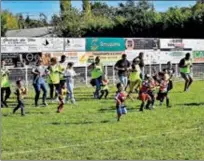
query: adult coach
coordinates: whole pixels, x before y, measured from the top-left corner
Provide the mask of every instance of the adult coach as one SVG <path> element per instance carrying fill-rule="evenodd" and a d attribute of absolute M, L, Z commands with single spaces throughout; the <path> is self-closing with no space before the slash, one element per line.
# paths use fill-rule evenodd
<path fill-rule="evenodd" d="M 129 61 L 127 60 L 127 56 L 128 55 L 124 54 L 122 55 L 122 59 L 120 59 L 120 60 L 116 62 L 115 66 L 115 70 L 118 70 L 118 74 L 120 82 L 125 86 L 123 87 L 126 87 L 128 82 L 128 70 L 130 69 L 130 65 L 131 65 Z"/>
<path fill-rule="evenodd" d="M 192 62 L 190 53 L 187 53 L 185 56 L 185 58 L 181 59 L 179 64 L 180 72 L 180 73 L 182 77 L 185 81 L 184 91 L 188 91 L 189 88 L 193 81 L 191 74 Z"/>
<path fill-rule="evenodd" d="M 140 61 L 139 62 L 139 66 L 141 71 L 140 76 L 140 78 L 143 79 L 143 73 L 145 64 L 144 63 L 144 53 L 142 52 L 140 52 L 138 57 L 134 58 L 133 60 L 133 64 L 136 64 L 136 60 Z"/>
<path fill-rule="evenodd" d="M 47 105 L 46 101 L 47 93 L 46 85 L 44 77 L 45 76 L 48 74 L 48 70 L 41 64 L 43 63 L 41 59 L 39 60 L 38 61 L 36 65 L 37 66 L 33 68 L 32 73 L 34 77 L 33 78 L 33 84 L 35 91 L 35 104 L 36 108 L 38 105 L 38 101 L 40 96 L 40 91 L 42 90 L 43 92 L 42 103 L 44 106 L 48 106 Z"/>
<path fill-rule="evenodd" d="M 4 106 L 8 107 L 6 101 L 10 96 L 11 92 L 10 86 L 9 75 L 9 71 L 6 69 L 5 64 L 6 63 L 3 59 L 1 62 L 1 107 L 3 108 Z M 5 94 L 5 98 L 4 96 Z"/>

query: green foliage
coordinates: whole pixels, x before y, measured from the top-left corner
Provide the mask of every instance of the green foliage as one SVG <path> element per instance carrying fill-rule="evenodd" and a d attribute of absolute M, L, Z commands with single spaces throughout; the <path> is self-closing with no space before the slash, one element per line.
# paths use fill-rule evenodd
<path fill-rule="evenodd" d="M 59 0 L 61 15 L 53 15 L 51 20 L 48 24 L 47 17 L 42 13 L 40 14 L 39 19 L 33 19 L 30 17 L 25 18 L 21 15 L 12 15 L 10 12 L 6 11 L 3 12 L 4 17 L 4 27 L 9 29 L 24 28 L 40 27 L 50 25 L 55 27 L 55 31 L 58 36 L 71 37 L 69 36 L 79 37 L 88 36 L 121 37 L 158 37 L 199 38 L 203 38 L 204 32 L 204 4 L 200 3 L 196 3 L 194 6 L 188 7 L 181 7 L 183 8 L 173 7 L 169 8 L 166 12 L 159 12 L 155 11 L 154 7 L 151 1 L 145 0 L 136 1 L 132 0 L 128 0 L 125 2 L 121 3 L 116 7 L 112 7 L 108 6 L 105 2 L 99 1 L 90 2 L 90 0 L 82 0 L 82 6 L 83 10 L 81 11 L 71 7 L 71 0 L 66 1 L 64 0 Z"/>
<path fill-rule="evenodd" d="M 5 36 L 7 29 L 6 19 L 5 15 L 1 14 L 1 36 Z"/>
<path fill-rule="evenodd" d="M 204 149 L 204 114 L 203 85 L 203 81 L 195 81 L 192 86 L 189 92 L 182 93 L 184 82 L 174 84 L 174 89 L 169 93 L 170 97 L 170 102 L 173 108 L 167 108 L 164 106 L 159 106 L 159 101 L 155 101 L 156 107 L 153 111 L 146 110 L 142 113 L 138 111 L 141 102 L 137 100 L 136 101 L 126 100 L 128 115 L 122 116 L 121 121 L 117 123 L 116 114 L 115 103 L 113 99 L 116 91 L 115 87 L 110 88 L 110 93 L 107 99 L 97 100 L 92 98 L 92 93 L 94 89 L 86 88 L 75 88 L 75 96 L 77 101 L 77 105 L 65 104 L 64 109 L 62 113 L 56 113 L 58 102 L 53 103 L 49 102 L 49 107 L 44 107 L 36 108 L 33 106 L 34 90 L 30 89 L 28 98 L 25 101 L 25 111 L 27 115 L 21 118 L 19 110 L 16 114 L 12 114 L 12 110 L 16 103 L 16 99 L 10 99 L 8 104 L 13 107 L 1 109 L 1 125 L 2 129 L 1 134 L 1 156 L 2 160 L 204 160 L 204 154 L 202 149 Z"/>

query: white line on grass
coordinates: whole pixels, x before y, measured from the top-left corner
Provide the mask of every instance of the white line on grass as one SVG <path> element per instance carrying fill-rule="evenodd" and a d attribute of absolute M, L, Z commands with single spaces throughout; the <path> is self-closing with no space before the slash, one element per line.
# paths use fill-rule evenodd
<path fill-rule="evenodd" d="M 180 130 L 181 131 L 176 130 L 176 131 L 174 130 L 162 133 L 157 134 L 145 135 L 140 136 L 136 137 L 123 138 L 121 139 L 107 140 L 95 142 L 93 140 L 93 143 L 76 144 L 64 146 L 52 148 L 39 149 L 33 150 L 24 151 L 8 152 L 3 152 L 2 150 L 2 154 L 5 155 L 13 155 L 20 154 L 33 153 L 45 151 L 50 151 L 60 149 L 64 149 L 72 147 L 79 147 L 86 146 L 92 144 L 99 144 L 115 142 L 121 141 L 125 140 L 125 141 L 129 140 L 133 140 L 141 138 L 147 138 L 153 136 L 163 135 L 180 133 L 181 135 L 185 132 L 189 133 L 191 131 L 197 130 L 202 128 L 190 128 L 192 129 L 188 129 Z"/>

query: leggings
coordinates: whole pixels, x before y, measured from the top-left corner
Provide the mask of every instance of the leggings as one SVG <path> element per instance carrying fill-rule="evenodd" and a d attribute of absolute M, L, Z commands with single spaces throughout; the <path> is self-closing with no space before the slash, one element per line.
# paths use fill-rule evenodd
<path fill-rule="evenodd" d="M 58 84 L 49 84 L 50 90 L 50 99 L 53 99 L 54 88 L 55 86 L 55 98 L 57 98 L 57 97 L 60 92 L 60 85 Z"/>
<path fill-rule="evenodd" d="M 2 87 L 1 90 L 1 104 L 3 104 L 7 106 L 6 101 L 10 96 L 11 92 L 10 87 Z M 5 96 L 4 98 L 4 94 L 5 92 Z"/>

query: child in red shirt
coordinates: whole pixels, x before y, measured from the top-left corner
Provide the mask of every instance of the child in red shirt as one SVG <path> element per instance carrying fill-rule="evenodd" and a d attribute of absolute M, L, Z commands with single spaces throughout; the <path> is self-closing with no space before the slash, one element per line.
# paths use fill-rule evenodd
<path fill-rule="evenodd" d="M 166 106 L 169 107 L 170 107 L 169 103 L 168 90 L 169 80 L 164 73 L 160 73 L 161 80 L 159 85 L 160 87 L 157 97 L 157 101 L 158 100 L 160 101 L 160 105 L 162 105 L 163 102 L 166 97 Z"/>
<path fill-rule="evenodd" d="M 146 102 L 147 102 L 146 107 L 146 109 L 150 109 L 150 105 L 152 102 L 152 100 L 148 92 L 150 88 L 150 82 L 149 84 L 150 76 L 148 75 L 146 75 L 144 81 L 142 83 L 142 87 L 140 89 L 139 94 L 139 98 L 142 102 L 140 106 L 140 110 L 138 111 L 143 111 L 145 103 Z"/>
<path fill-rule="evenodd" d="M 125 105 L 125 101 L 127 97 L 127 95 L 125 91 L 124 90 L 123 84 L 122 83 L 118 83 L 117 86 L 117 90 L 115 98 L 116 102 L 117 117 L 117 121 L 120 121 L 120 119 L 122 115 L 127 113 L 127 110 Z"/>

